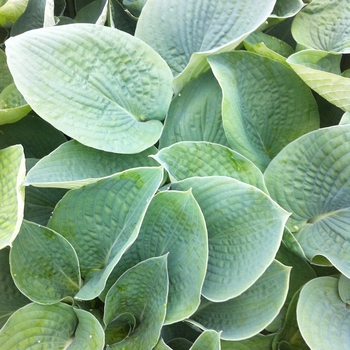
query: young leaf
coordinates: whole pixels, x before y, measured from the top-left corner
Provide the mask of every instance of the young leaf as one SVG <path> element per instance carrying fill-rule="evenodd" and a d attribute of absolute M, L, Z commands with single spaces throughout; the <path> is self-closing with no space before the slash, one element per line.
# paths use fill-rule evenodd
<path fill-rule="evenodd" d="M 164 119 L 169 106 L 172 93 L 171 81 L 172 77 L 170 70 L 162 58 L 146 44 L 138 39 L 118 30 L 98 25 L 86 24 L 74 24 L 33 30 L 9 39 L 6 43 L 9 67 L 17 87 L 31 107 L 44 119 L 69 136 L 88 146 L 107 151 L 119 153 L 138 153 L 151 146 L 159 139 L 162 129 L 160 120 Z"/>
<path fill-rule="evenodd" d="M 73 246 L 78 256 L 82 275 L 85 281 L 84 285 L 76 296 L 77 299 L 86 300 L 93 299 L 101 293 L 105 286 L 107 278 L 123 254 L 136 239 L 148 205 L 162 181 L 163 173 L 162 168 L 135 168 L 100 180 L 78 189 L 69 191 L 57 205 L 49 222 L 48 226 L 65 237 Z"/>
<path fill-rule="evenodd" d="M 349 208 L 350 198 L 350 156 L 349 152 L 350 140 L 350 125 L 341 125 L 322 129 L 306 134 L 285 147 L 266 169 L 265 176 L 266 185 L 271 195 L 283 208 L 293 213 L 288 222 L 288 226 L 300 244 L 305 253 L 306 257 L 310 260 L 318 256 L 326 257 L 338 270 L 350 278 L 350 244 L 348 240 L 348 226 L 350 222 Z"/>
<path fill-rule="evenodd" d="M 111 275 L 107 287 L 112 283 L 125 271 L 141 261 L 168 253 L 169 292 L 165 324 L 177 322 L 190 316 L 198 307 L 208 261 L 208 242 L 206 226 L 202 213 L 190 190 L 185 192 L 170 191 L 157 194 L 152 200 L 144 218 L 139 235 L 135 242 L 123 256 Z"/>
<path fill-rule="evenodd" d="M 223 302 L 217 303 L 204 299 L 196 312 L 188 321 L 203 329 L 212 329 L 223 332 L 219 336 L 224 340 L 242 340 L 253 336 L 262 330 L 276 317 L 284 303 L 287 293 L 290 268 L 283 265 L 275 261 L 268 268 L 265 272 L 250 288 L 240 295 L 235 298 Z"/>
<path fill-rule="evenodd" d="M 31 110 L 30 106 L 26 102 L 16 87 L 14 83 L 12 83 L 5 88 L 0 94 L 0 124 L 6 124 L 13 123 L 21 119 L 27 115 Z"/>
<path fill-rule="evenodd" d="M 32 348 L 45 349 L 66 349 L 68 345 L 72 342 L 72 338 L 78 322 L 76 315 L 71 307 L 66 304 L 60 303 L 52 305 L 42 305 L 31 303 L 15 312 L 0 331 L 0 349 L 14 349 L 23 350 Z"/>
<path fill-rule="evenodd" d="M 0 26 L 6 28 L 10 28 L 15 21 L 21 16 L 25 9 L 27 4 L 28 0 L 8 0 L 6 1 L 1 1 L 0 4 Z"/>
<path fill-rule="evenodd" d="M 341 76 L 340 65 L 342 54 L 328 53 L 323 51 L 309 50 L 304 50 L 294 54 L 287 59 L 287 62 L 306 84 L 320 95 L 333 104 L 345 111 L 350 111 L 350 99 L 349 95 L 350 87 L 350 78 Z"/>
<path fill-rule="evenodd" d="M 212 177 L 194 177 L 172 184 L 172 189 L 181 190 L 192 190 L 194 196 L 201 208 L 207 224 L 209 243 L 209 258 L 207 271 L 202 291 L 204 297 L 216 302 L 224 301 L 239 295 L 252 286 L 255 282 L 264 272 L 272 262 L 279 247 L 282 237 L 284 225 L 289 215 L 263 192 L 252 186 L 228 177 L 210 176 Z"/>
<path fill-rule="evenodd" d="M 300 136 L 319 127 L 319 117 L 316 103 L 309 88 L 304 83 L 291 69 L 276 61 L 248 52 L 241 51 L 237 52 L 227 53 L 207 58 L 223 90 L 223 122 L 226 135 L 232 149 L 240 153 L 256 164 L 260 169 L 264 170 L 273 157 L 277 155 L 283 147 Z"/>
<path fill-rule="evenodd" d="M 324 51 L 346 53 L 350 53 L 350 21 L 348 15 L 350 11 L 350 3 L 346 0 L 340 0 L 336 1 L 328 0 L 314 0 L 298 13 L 293 22 L 292 29 L 292 34 L 295 40 L 306 47 Z"/>
<path fill-rule="evenodd" d="M 10 316 L 18 309 L 22 307 L 30 302 L 23 294 L 19 292 L 13 281 L 12 277 L 10 273 L 9 256 L 10 248 L 5 248 L 0 250 L 0 296 L 1 294 L 0 302 L 0 329 Z"/>
<path fill-rule="evenodd" d="M 69 242 L 57 233 L 49 229 L 33 223 L 23 221 L 20 232 L 13 244 L 10 255 L 11 274 L 18 289 L 31 300 L 43 304 L 51 304 L 56 303 L 68 297 L 73 298 L 79 290 L 81 282 L 80 277 L 78 258 L 73 248 Z"/>
<path fill-rule="evenodd" d="M 220 52 L 233 50 L 252 32 L 262 24 L 272 12 L 275 0 L 267 0 L 263 2 L 256 0 L 252 1 L 236 0 L 227 2 L 204 0 L 173 0 L 169 1 L 157 0 L 148 0 L 142 11 L 137 24 L 135 35 L 153 47 L 163 57 L 177 77 L 174 83 L 177 93 L 188 82 L 204 71 L 209 69 L 204 57 Z"/>
<path fill-rule="evenodd" d="M 72 140 L 63 144 L 46 157 L 42 159 L 29 171 L 23 184 L 42 187 L 76 188 L 96 181 L 96 179 L 111 175 L 128 169 L 143 166 L 157 166 L 157 162 L 148 156 L 156 153 L 157 149 L 152 147 L 140 153 L 131 155 L 125 154 L 117 154 L 94 149 L 83 145 L 74 140 Z"/>
<path fill-rule="evenodd" d="M 221 112 L 222 94 L 221 89 L 211 70 L 209 70 L 192 81 L 187 84 L 181 91 L 181 93 L 177 94 L 171 102 L 160 141 L 160 148 L 166 147 L 180 141 L 207 141 L 228 146 L 228 143 L 223 129 Z"/>
<path fill-rule="evenodd" d="M 10 245 L 17 235 L 21 225 L 24 213 L 24 187 L 21 186 L 25 176 L 25 162 L 23 148 L 21 145 L 16 145 L 0 150 L 0 196 L 1 200 L 0 213 L 0 249 Z"/>
<path fill-rule="evenodd" d="M 228 176 L 257 187 L 263 191 L 267 192 L 262 173 L 252 162 L 238 153 L 222 145 L 205 142 L 179 142 L 161 150 L 153 157 L 168 171 L 170 175 L 175 181 L 184 180 L 189 177 L 200 176 Z"/>
<path fill-rule="evenodd" d="M 341 349 L 348 344 L 350 344 L 350 333 L 348 332 L 350 325 L 350 318 L 349 305 L 344 303 L 340 298 L 338 292 L 338 278 L 328 277 L 320 277 L 312 280 L 305 285 L 301 291 L 297 307 L 297 320 L 301 334 L 309 347 L 312 349 L 322 350 L 337 349 Z"/>
<path fill-rule="evenodd" d="M 206 349 L 217 350 L 221 350 L 220 341 L 220 334 L 217 332 L 213 330 L 206 330 L 199 336 L 191 347 L 190 350 L 201 350 Z"/>
<path fill-rule="evenodd" d="M 104 323 L 107 325 L 122 314 L 129 313 L 135 317 L 136 321 L 136 327 L 120 341 L 114 344 L 109 344 L 109 349 L 128 349 L 132 350 L 147 349 L 152 349 L 158 341 L 161 328 L 165 319 L 168 291 L 167 255 L 159 257 L 151 258 L 140 263 L 125 272 L 110 289 L 106 297 L 105 306 Z"/>

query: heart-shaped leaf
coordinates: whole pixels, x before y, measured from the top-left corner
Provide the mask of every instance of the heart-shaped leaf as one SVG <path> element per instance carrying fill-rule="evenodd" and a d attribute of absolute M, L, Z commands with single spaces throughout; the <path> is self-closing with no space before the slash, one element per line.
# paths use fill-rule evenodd
<path fill-rule="evenodd" d="M 190 316 L 198 307 L 208 261 L 208 242 L 206 226 L 202 213 L 190 190 L 185 192 L 169 191 L 171 192 L 161 192 L 153 198 L 147 211 L 138 237 L 134 243 L 124 255 L 110 276 L 106 289 L 125 271 L 141 261 L 168 253 L 169 293 L 167 307 L 166 324 L 177 322 Z"/>
<path fill-rule="evenodd" d="M 159 139 L 162 129 L 160 120 L 164 119 L 173 93 L 171 85 L 172 76 L 170 70 L 162 58 L 146 44 L 140 40 L 116 29 L 93 24 L 73 24 L 33 30 L 9 39 L 6 44 L 9 67 L 17 87 L 31 107 L 44 119 L 69 136 L 90 147 L 118 153 L 138 153 L 151 146 Z M 55 60 L 52 59 L 51 52 L 55 52 Z"/>
<path fill-rule="evenodd" d="M 10 255 L 11 273 L 15 283 L 19 290 L 31 300 L 43 304 L 52 304 L 62 300 L 68 297 L 74 297 L 79 290 L 81 285 L 78 258 L 71 244 L 64 238 L 55 232 L 49 229 L 33 223 L 23 221 L 20 232 L 13 243 Z"/>
<path fill-rule="evenodd" d="M 157 149 L 152 147 L 138 154 L 129 155 L 127 154 L 117 154 L 94 149 L 83 145 L 74 140 L 72 140 L 63 144 L 46 157 L 42 159 L 29 171 L 23 184 L 44 187 L 76 188 L 87 184 L 96 181 L 97 178 L 101 178 L 110 175 L 132 168 L 143 166 L 157 166 L 157 162 L 148 156 L 156 153 Z"/>
<path fill-rule="evenodd" d="M 329 276 L 325 277 L 320 277 L 312 280 L 305 285 L 301 291 L 297 307 L 297 319 L 300 331 L 308 346 L 312 349 L 322 350 L 337 349 L 343 349 L 346 344 L 350 344 L 350 335 L 349 331 L 350 323 L 350 318 L 349 305 L 344 303 L 340 298 L 338 292 L 338 279 Z"/>
<path fill-rule="evenodd" d="M 268 196 L 257 188 L 234 179 L 228 177 L 212 176 L 210 177 L 194 177 L 172 184 L 172 189 L 183 190 L 192 189 L 193 194 L 201 208 L 207 224 L 209 243 L 209 257 L 208 266 L 202 293 L 205 298 L 218 302 L 227 300 L 239 295 L 253 285 L 256 280 L 260 277 L 272 262 L 279 247 L 282 237 L 284 225 L 289 215 Z"/>
<path fill-rule="evenodd" d="M 223 90 L 223 122 L 226 135 L 232 149 L 240 153 L 255 163 L 260 169 L 264 170 L 271 160 L 282 148 L 295 139 L 304 134 L 319 127 L 319 118 L 317 106 L 310 90 L 298 76 L 289 68 L 279 62 L 248 52 L 241 51 L 237 52 L 227 53 L 207 58 Z"/>
<path fill-rule="evenodd" d="M 75 297 L 78 299 L 87 300 L 92 299 L 99 295 L 104 288 L 107 278 L 123 254 L 136 239 L 148 205 L 162 181 L 163 175 L 162 168 L 145 168 L 132 169 L 100 180 L 78 189 L 69 191 L 57 205 L 48 226 L 65 237 L 73 246 L 78 256 L 82 275 L 86 283 Z"/>
<path fill-rule="evenodd" d="M 52 305 L 42 305 L 31 303 L 15 312 L 0 331 L 0 348 L 5 349 L 13 349 L 24 350 L 32 348 L 45 349 L 65 349 L 71 344 L 78 321 L 75 313 L 72 308 L 66 304 L 60 303 Z"/>
<path fill-rule="evenodd" d="M 225 145 L 227 146 L 228 144 L 223 128 L 221 111 L 222 95 L 221 89 L 211 70 L 209 70 L 192 81 L 187 84 L 174 98 L 171 102 L 160 141 L 160 148 L 168 146 L 180 141 L 207 141 Z"/>
<path fill-rule="evenodd" d="M 350 11 L 350 3 L 346 0 L 340 0 L 336 1 L 328 0 L 314 0 L 298 13 L 293 22 L 292 29 L 292 34 L 295 40 L 306 47 L 324 51 L 346 53 L 350 53 L 350 20 L 348 15 Z"/>
<path fill-rule="evenodd" d="M 223 332 L 220 335 L 221 339 L 228 340 L 239 340 L 251 337 L 262 330 L 276 317 L 284 303 L 287 293 L 290 268 L 283 265 L 277 262 L 273 262 L 261 277 L 247 290 L 237 297 L 224 302 L 216 303 L 203 299 L 201 304 L 196 312 L 188 321 L 203 329 L 212 329 Z"/>
<path fill-rule="evenodd" d="M 177 92 L 190 81 L 208 68 L 205 57 L 219 52 L 234 50 L 249 34 L 255 30 L 265 21 L 272 11 L 276 0 L 267 0 L 263 2 L 257 0 L 251 1 L 237 0 L 226 2 L 213 2 L 209 0 L 173 0 L 169 1 L 157 0 L 148 0 L 142 11 L 137 24 L 135 35 L 149 44 L 163 57 L 177 77 L 174 83 Z"/>
<path fill-rule="evenodd" d="M 17 235 L 21 225 L 24 213 L 24 187 L 20 187 L 25 177 L 25 162 L 23 148 L 20 144 L 3 149 L 0 150 L 0 195 L 1 199 L 0 214 L 0 249 L 11 244 Z"/>
<path fill-rule="evenodd" d="M 328 53 L 323 51 L 309 50 L 304 50 L 294 54 L 286 60 L 293 69 L 305 82 L 309 86 L 320 95 L 333 104 L 345 111 L 350 111 L 350 99 L 349 95 L 350 89 L 350 78 L 341 76 L 340 66 L 342 54 Z"/>
<path fill-rule="evenodd" d="M 228 176 L 257 187 L 266 193 L 267 191 L 261 171 L 249 160 L 238 153 L 224 146 L 206 142 L 180 142 L 161 150 L 153 157 L 166 169 L 175 181 L 184 180 L 189 177 L 200 176 Z"/>
<path fill-rule="evenodd" d="M 284 148 L 266 169 L 265 176 L 266 185 L 272 197 L 286 210 L 292 212 L 288 225 L 304 251 L 307 258 L 311 260 L 320 255 L 327 258 L 335 267 L 348 277 L 350 277 L 350 244 L 348 240 L 348 227 L 350 223 L 350 156 L 349 152 L 350 142 L 350 125 L 341 125 L 317 130 L 301 137 Z"/>
<path fill-rule="evenodd" d="M 0 329 L 9 317 L 18 309 L 22 307 L 30 302 L 23 294 L 19 292 L 13 281 L 12 277 L 10 273 L 9 256 L 10 248 L 4 248 L 0 250 L 0 296 L 1 294 L 0 303 Z"/>
<path fill-rule="evenodd" d="M 151 258 L 140 263 L 125 272 L 110 289 L 106 297 L 105 306 L 104 323 L 107 325 L 121 315 L 128 313 L 132 314 L 136 320 L 136 326 L 130 334 L 126 334 L 124 339 L 114 344 L 109 344 L 109 349 L 128 349 L 132 350 L 147 349 L 152 349 L 158 341 L 161 328 L 165 319 L 168 291 L 167 255 Z"/>

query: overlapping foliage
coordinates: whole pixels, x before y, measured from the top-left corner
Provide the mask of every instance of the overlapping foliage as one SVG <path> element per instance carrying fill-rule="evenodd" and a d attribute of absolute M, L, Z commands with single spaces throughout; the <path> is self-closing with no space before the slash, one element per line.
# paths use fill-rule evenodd
<path fill-rule="evenodd" d="M 350 92 L 348 54 L 350 50 L 350 6 L 347 0 L 227 1 L 199 0 L 22 0 L 0 0 L 0 31 L 3 49 L 0 53 L 0 296 L 0 349 L 193 349 L 279 349 L 342 349 L 350 347 L 350 106 Z"/>

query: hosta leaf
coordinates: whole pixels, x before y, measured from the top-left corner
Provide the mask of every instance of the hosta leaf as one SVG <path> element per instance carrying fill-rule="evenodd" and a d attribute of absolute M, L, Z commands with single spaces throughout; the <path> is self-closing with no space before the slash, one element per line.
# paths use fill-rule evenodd
<path fill-rule="evenodd" d="M 298 43 L 310 48 L 326 51 L 330 51 L 344 53 L 350 53 L 350 21 L 348 15 L 350 11 L 350 3 L 346 0 L 330 1 L 332 0 L 314 0 L 305 7 L 302 11 L 298 13 L 293 22 L 292 29 L 292 33 L 294 38 Z"/>
<path fill-rule="evenodd" d="M 137 21 L 129 15 L 125 10 L 124 8 L 118 0 L 109 0 L 110 10 L 109 15 L 107 19 L 107 21 L 111 27 L 119 29 L 132 35 L 134 35 L 135 30 Z"/>
<path fill-rule="evenodd" d="M 228 176 L 257 187 L 263 191 L 267 192 L 261 171 L 251 162 L 248 159 L 224 146 L 206 142 L 179 142 L 158 152 L 153 158 L 157 160 L 169 173 L 175 181 L 184 180 L 189 177 L 200 176 Z"/>
<path fill-rule="evenodd" d="M 296 308 L 299 299 L 300 289 L 292 298 L 287 311 L 284 324 L 279 330 L 273 339 L 273 343 L 270 349 L 276 350 L 291 349 L 305 350 L 309 350 L 309 348 L 306 344 L 300 333 L 297 322 Z M 292 270 L 293 272 L 294 266 Z"/>
<path fill-rule="evenodd" d="M 16 87 L 14 83 L 12 83 L 5 88 L 0 94 L 0 124 L 6 124 L 13 123 L 21 119 L 27 115 L 31 110 L 31 108 L 26 102 Z"/>
<path fill-rule="evenodd" d="M 111 275 L 107 287 L 125 271 L 141 261 L 168 253 L 169 293 L 167 307 L 166 324 L 177 322 L 190 316 L 198 307 L 208 261 L 208 243 L 206 227 L 202 212 L 190 191 L 184 192 L 171 191 L 158 193 L 152 200 L 144 218 L 139 235 L 135 242 L 123 256 Z"/>
<path fill-rule="evenodd" d="M 305 5 L 303 1 L 301 0 L 277 0 L 271 15 L 269 17 L 273 18 L 283 19 L 295 16 Z"/>
<path fill-rule="evenodd" d="M 114 344 L 110 344 L 110 349 L 128 349 L 132 350 L 147 349 L 152 349 L 158 341 L 160 335 L 160 331 L 165 318 L 168 289 L 167 256 L 165 255 L 160 257 L 151 258 L 140 263 L 130 269 L 121 276 L 109 291 L 106 297 L 105 306 L 104 322 L 107 325 L 117 317 L 127 312 L 131 314 L 135 317 L 137 322 L 136 327 L 130 334 L 120 341 Z"/>
<path fill-rule="evenodd" d="M 39 117 L 33 115 L 29 115 L 15 123 L 11 124 L 0 125 L 0 132 L 1 136 L 0 141 L 0 148 L 3 148 L 17 144 L 22 144 L 26 158 L 35 158 L 39 159 L 51 152 L 62 143 L 67 141 L 63 134 Z"/>
<path fill-rule="evenodd" d="M 5 248 L 0 250 L 0 293 L 1 296 L 0 301 L 0 329 L 9 317 L 18 309 L 30 302 L 23 294 L 19 292 L 13 281 L 12 277 L 10 273 L 9 256 L 9 248 Z"/>
<path fill-rule="evenodd" d="M 206 349 L 217 350 L 221 350 L 220 341 L 220 334 L 217 332 L 213 330 L 206 330 L 199 336 L 191 347 L 190 350 L 199 350 Z"/>
<path fill-rule="evenodd" d="M 87 4 L 82 8 L 80 9 L 74 19 L 76 22 L 87 23 L 95 23 L 100 25 L 104 25 L 105 21 L 106 22 L 108 6 L 108 1 L 106 0 L 96 0 Z"/>
<path fill-rule="evenodd" d="M 69 191 L 57 205 L 49 222 L 48 226 L 63 235 L 73 246 L 77 253 L 79 259 L 82 275 L 85 281 L 84 285 L 77 295 L 77 299 L 87 300 L 92 299 L 99 295 L 105 287 L 106 280 L 122 255 L 136 239 L 147 208 L 151 199 L 161 183 L 163 175 L 162 168 L 135 168 L 103 179 L 78 189 Z"/>
<path fill-rule="evenodd" d="M 339 123 L 339 125 L 341 125 L 350 124 L 350 112 L 345 112 L 342 117 Z"/>
<path fill-rule="evenodd" d="M 1 27 L 10 28 L 15 21 L 19 18 L 24 11 L 27 5 L 28 1 L 29 0 L 7 0 L 6 2 L 2 1 L 0 5 L 0 25 Z"/>
<path fill-rule="evenodd" d="M 152 349 L 155 350 L 172 350 L 164 341 L 164 340 L 160 338 L 158 342 L 154 348 Z"/>
<path fill-rule="evenodd" d="M 216 303 L 203 299 L 201 304 L 196 312 L 188 321 L 203 329 L 212 329 L 223 332 L 220 335 L 221 339 L 228 340 L 239 340 L 251 337 L 265 328 L 275 317 L 283 305 L 287 294 L 290 268 L 287 267 L 277 262 L 273 262 L 261 277 L 247 290 L 237 297 L 224 302 Z"/>
<path fill-rule="evenodd" d="M 248 339 L 243 340 L 239 341 L 231 341 L 221 340 L 221 349 L 224 350 L 271 350 L 272 342 L 275 335 L 273 334 L 267 335 L 263 335 L 259 333 L 258 334 Z"/>
<path fill-rule="evenodd" d="M 62 303 L 58 303 L 53 305 L 42 305 L 31 303 L 15 312 L 0 331 L 0 348 L 9 350 L 44 349 L 66 349 L 71 342 L 78 321 L 72 307 Z"/>
<path fill-rule="evenodd" d="M 350 159 L 349 149 L 350 143 L 350 125 L 341 125 L 317 130 L 301 137 L 289 145 L 274 159 L 265 172 L 265 179 L 267 187 L 272 197 L 286 210 L 292 212 L 288 225 L 304 251 L 307 258 L 311 260 L 319 255 L 326 258 L 339 270 L 350 278 L 350 246 L 348 228 L 350 221 L 350 169 L 349 165 Z"/>
<path fill-rule="evenodd" d="M 341 76 L 340 66 L 341 54 L 329 53 L 323 51 L 309 50 L 305 50 L 295 53 L 286 60 L 293 69 L 305 82 L 308 85 L 321 96 L 333 104 L 345 111 L 350 111 L 350 99 L 349 95 L 350 89 L 350 78 Z"/>
<path fill-rule="evenodd" d="M 2 92 L 4 88 L 13 83 L 13 79 L 11 74 L 8 68 L 6 60 L 6 55 L 4 51 L 2 50 L 0 50 L 0 69 L 1 73 L 0 78 L 0 92 Z"/>
<path fill-rule="evenodd" d="M 30 222 L 24 221 L 17 237 L 13 244 L 10 255 L 11 273 L 16 285 L 21 292 L 33 301 L 44 304 L 52 304 L 69 297 L 74 297 L 79 290 L 81 284 L 78 259 L 74 249 L 68 241 L 52 230 Z"/>
<path fill-rule="evenodd" d="M 94 149 L 83 145 L 74 140 L 72 140 L 63 144 L 46 157 L 41 160 L 29 171 L 23 185 L 32 185 L 42 187 L 48 187 L 73 188 L 82 186 L 94 181 L 98 178 L 103 177 L 132 168 L 143 166 L 156 166 L 158 163 L 148 156 L 156 153 L 157 149 L 152 147 L 138 154 L 129 155 L 127 154 L 117 154 Z"/>
<path fill-rule="evenodd" d="M 303 82 L 291 69 L 276 61 L 249 52 L 237 51 L 207 58 L 223 90 L 223 122 L 226 135 L 232 149 L 240 153 L 255 163 L 260 169 L 264 170 L 271 160 L 282 148 L 295 139 L 304 134 L 319 127 L 319 117 L 316 103 L 309 88 Z"/>
<path fill-rule="evenodd" d="M 142 9 L 146 3 L 147 0 L 123 0 L 122 2 L 126 9 L 127 8 L 134 16 L 138 17 L 140 14 L 142 10 Z"/>
<path fill-rule="evenodd" d="M 339 279 L 338 287 L 339 295 L 342 301 L 345 303 L 350 305 L 350 279 L 346 277 L 343 275 L 341 275 Z"/>
<path fill-rule="evenodd" d="M 219 85 L 212 72 L 209 70 L 186 85 L 181 91 L 181 93 L 177 94 L 172 101 L 168 112 L 160 142 L 160 148 L 168 146 L 180 141 L 207 141 L 225 145 L 228 145 L 223 128 L 221 111 L 222 93 Z"/>
<path fill-rule="evenodd" d="M 24 210 L 24 189 L 21 185 L 25 176 L 25 161 L 23 152 L 23 148 L 20 144 L 3 149 L 0 150 L 0 196 L 1 200 L 0 213 L 0 249 L 11 244 L 18 233 L 22 222 Z"/>
<path fill-rule="evenodd" d="M 289 45 L 278 39 L 272 36 L 266 34 L 262 32 L 254 32 L 246 38 L 244 42 L 244 46 L 247 50 L 278 61 L 287 65 L 286 60 L 287 57 L 294 53 L 294 51 Z"/>
<path fill-rule="evenodd" d="M 118 153 L 137 153 L 151 146 L 159 139 L 162 129 L 160 120 L 164 119 L 172 97 L 171 72 L 163 59 L 147 45 L 140 40 L 116 29 L 93 24 L 73 24 L 34 30 L 9 39 L 6 44 L 9 67 L 17 87 L 31 107 L 44 119 L 69 136 L 90 147 Z"/>
<path fill-rule="evenodd" d="M 67 191 L 65 189 L 53 188 L 38 188 L 30 186 L 25 188 L 25 196 L 24 219 L 34 222 L 40 225 L 46 226 L 58 201 L 62 198 Z"/>
<path fill-rule="evenodd" d="M 213 2 L 209 0 L 173 0 L 169 1 L 157 0 L 148 0 L 142 11 L 137 24 L 135 35 L 149 44 L 164 58 L 177 78 L 174 83 L 176 91 L 180 91 L 184 85 L 202 72 L 209 69 L 204 57 L 215 53 L 232 50 L 240 44 L 249 34 L 255 30 L 265 21 L 272 11 L 276 0 L 268 0 L 263 2 L 256 0 L 247 2 L 243 0 L 238 0 L 222 2 Z"/>
<path fill-rule="evenodd" d="M 74 309 L 74 311 L 78 319 L 78 325 L 76 329 L 74 338 L 73 342 L 69 346 L 69 350 L 79 350 L 83 349 L 90 350 L 100 350 L 104 349 L 104 341 L 105 337 L 103 329 L 101 325 L 97 319 L 90 313 L 84 310 Z"/>
<path fill-rule="evenodd" d="M 312 280 L 305 285 L 301 291 L 297 308 L 297 319 L 300 331 L 308 346 L 312 349 L 322 350 L 337 349 L 341 349 L 350 344 L 350 335 L 349 331 L 350 323 L 350 314 L 348 305 L 342 302 L 338 293 L 338 278 L 328 277 L 321 277 Z"/>
<path fill-rule="evenodd" d="M 280 207 L 260 190 L 252 186 L 228 177 L 210 176 L 212 177 L 195 177 L 172 184 L 172 189 L 185 190 L 192 188 L 193 195 L 202 209 L 207 225 L 209 241 L 209 257 L 208 266 L 202 293 L 206 298 L 215 301 L 224 301 L 239 295 L 250 287 L 264 272 L 273 260 L 280 244 L 283 232 L 283 228 L 289 214 Z"/>

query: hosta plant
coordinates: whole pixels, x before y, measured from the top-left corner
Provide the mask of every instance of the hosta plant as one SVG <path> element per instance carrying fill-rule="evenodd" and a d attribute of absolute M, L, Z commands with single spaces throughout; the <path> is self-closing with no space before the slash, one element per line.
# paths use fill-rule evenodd
<path fill-rule="evenodd" d="M 34 349 L 229 350 L 344 349 L 350 347 L 350 64 L 350 6 L 347 0 L 251 0 L 214 1 L 210 0 L 30 0 L 26 1 L 0 0 L 0 196 L 0 349 Z"/>

